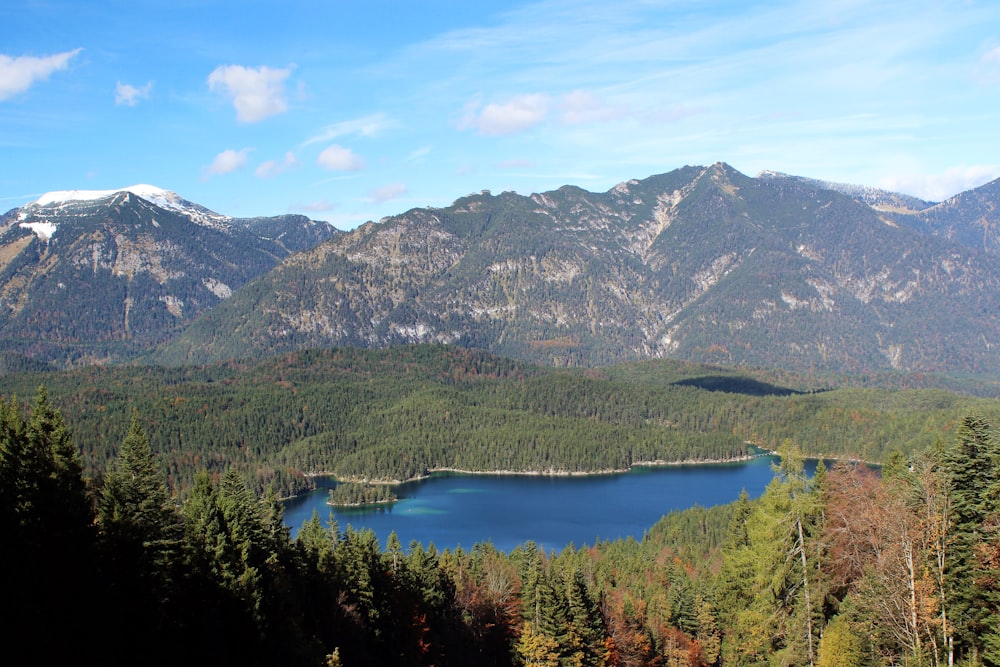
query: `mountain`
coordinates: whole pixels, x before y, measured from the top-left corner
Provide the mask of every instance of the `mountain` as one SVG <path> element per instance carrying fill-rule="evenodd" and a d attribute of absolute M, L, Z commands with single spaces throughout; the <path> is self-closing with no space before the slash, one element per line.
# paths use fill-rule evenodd
<path fill-rule="evenodd" d="M 299 216 L 243 219 L 220 215 L 164 189 L 139 184 L 122 190 L 52 192 L 21 208 L 15 209 L 0 217 L 0 350 L 63 363 L 83 363 L 125 359 L 166 340 L 250 280 L 268 271 L 289 255 L 313 246 L 337 233 L 330 225 Z"/>
<path fill-rule="evenodd" d="M 926 201 L 911 196 L 870 187 L 836 183 L 768 171 L 759 173 L 758 178 L 795 180 L 801 183 L 810 184 L 844 193 L 870 206 L 892 222 L 912 228 L 923 233 L 951 239 L 969 247 L 981 249 L 992 255 L 1000 255 L 1000 179 L 959 194 L 939 203 Z"/>
<path fill-rule="evenodd" d="M 1000 178 L 970 191 L 961 193 L 940 203 L 920 211 L 908 212 L 895 212 L 891 217 L 897 222 L 922 232 L 950 239 L 967 246 L 981 249 L 993 256 L 1000 256 Z"/>
<path fill-rule="evenodd" d="M 590 365 L 653 357 L 672 357 L 709 362 L 848 372 L 888 369 L 990 373 L 999 372 L 1000 272 L 986 248 L 963 244 L 959 238 L 924 231 L 912 220 L 905 224 L 887 210 L 929 212 L 918 200 L 878 207 L 821 182 L 769 173 L 753 179 L 719 162 L 710 166 L 690 166 L 595 193 L 570 186 L 529 196 L 483 193 L 464 197 L 448 207 L 415 209 L 338 235 L 311 250 L 290 257 L 205 314 L 155 354 L 158 362 L 177 363 L 269 354 L 280 350 L 338 345 L 376 347 L 415 342 L 450 343 L 553 364 Z"/>
<path fill-rule="evenodd" d="M 875 187 L 841 183 L 787 174 L 768 170 L 758 173 L 757 179 L 776 179 L 793 180 L 805 185 L 833 190 L 852 197 L 879 211 L 887 211 L 907 213 L 913 213 L 922 211 L 934 206 L 935 202 L 926 201 L 913 196 L 884 190 Z"/>

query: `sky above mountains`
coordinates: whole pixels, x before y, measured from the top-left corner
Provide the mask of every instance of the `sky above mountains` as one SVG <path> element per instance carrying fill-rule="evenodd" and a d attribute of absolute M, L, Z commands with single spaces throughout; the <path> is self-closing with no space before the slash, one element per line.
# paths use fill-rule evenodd
<path fill-rule="evenodd" d="M 0 8 L 4 37 L 0 45 L 0 212 L 22 205 L 51 190 L 114 189 L 137 183 L 151 183 L 229 216 L 303 213 L 345 229 L 419 206 L 446 206 L 459 197 L 478 190 L 538 192 L 571 184 L 595 191 L 683 166 L 724 161 L 750 176 L 767 169 L 827 180 L 883 187 L 937 201 L 1000 176 L 1000 7 L 994 0 L 781 0 L 765 3 L 682 0 L 564 0 L 509 2 L 286 0 L 212 1 L 7 0 Z"/>

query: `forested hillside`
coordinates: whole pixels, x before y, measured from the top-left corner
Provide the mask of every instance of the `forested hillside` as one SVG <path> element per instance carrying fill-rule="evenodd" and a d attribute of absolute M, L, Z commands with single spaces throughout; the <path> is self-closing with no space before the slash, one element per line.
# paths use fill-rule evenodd
<path fill-rule="evenodd" d="M 243 284 L 267 271 L 289 255 L 313 247 L 337 232 L 327 224 L 293 214 L 262 218 L 234 218 L 217 213 L 153 186 L 135 186 L 119 191 L 82 191 L 49 193 L 30 204 L 0 216 L 0 350 L 17 352 L 61 367 L 125 361 L 170 338 L 199 315 L 211 309 Z"/>
<path fill-rule="evenodd" d="M 202 471 L 184 502 L 171 497 L 148 443 L 153 422 L 135 412 L 122 434 L 117 456 L 101 479 L 87 479 L 62 416 L 40 390 L 28 412 L 9 402 L 0 403 L 0 521 L 6 547 L 0 579 L 9 618 L 0 627 L 5 650 L 31 664 L 446 665 L 735 666 L 1000 665 L 1000 444 L 992 424 L 976 416 L 964 417 L 947 443 L 889 458 L 880 477 L 863 467 L 840 464 L 807 479 L 795 448 L 783 447 L 780 473 L 758 500 L 672 514 L 653 526 L 641 541 L 629 539 L 546 552 L 529 543 L 503 554 L 487 544 L 453 552 L 414 542 L 405 548 L 392 536 L 381 546 L 372 533 L 327 525 L 315 514 L 291 541 L 274 497 L 259 499 L 232 469 L 219 477 Z"/>
<path fill-rule="evenodd" d="M 199 468 L 219 475 L 236 468 L 258 492 L 271 485 L 282 497 L 310 487 L 310 473 L 329 472 L 343 479 L 401 480 L 419 477 L 436 468 L 562 473 L 625 469 L 637 463 L 729 459 L 746 455 L 748 443 L 772 450 L 789 438 L 811 455 L 881 461 L 889 448 L 915 451 L 952 437 L 959 418 L 971 410 L 1000 420 L 1000 402 L 936 389 L 817 388 L 810 377 L 663 361 L 587 370 L 558 370 L 453 347 L 427 345 L 379 350 L 342 349 L 303 351 L 255 363 L 230 363 L 184 368 L 136 367 L 93 367 L 58 373 L 19 372 L 0 375 L 0 395 L 28 397 L 45 384 L 53 403 L 63 411 L 81 447 L 85 469 L 92 474 L 106 469 L 116 455 L 118 439 L 135 409 L 148 420 L 151 445 L 173 491 L 186 495 Z"/>

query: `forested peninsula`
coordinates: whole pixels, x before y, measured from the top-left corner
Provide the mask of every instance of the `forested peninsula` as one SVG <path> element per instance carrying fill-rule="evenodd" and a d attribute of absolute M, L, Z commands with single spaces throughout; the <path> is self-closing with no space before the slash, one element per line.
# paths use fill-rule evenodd
<path fill-rule="evenodd" d="M 745 457 L 754 445 L 770 451 L 791 439 L 806 455 L 880 462 L 893 447 L 912 453 L 953 437 L 959 416 L 976 412 L 1000 424 L 1000 402 L 947 388 L 949 381 L 928 376 L 833 377 L 711 366 L 664 360 L 593 369 L 555 369 L 454 347 L 419 345 L 380 350 L 338 349 L 300 351 L 261 361 L 182 367 L 130 366 L 89 367 L 63 372 L 11 371 L 0 375 L 0 396 L 29 397 L 44 384 L 54 405 L 62 411 L 79 445 L 86 474 L 98 475 L 112 463 L 134 410 L 147 422 L 150 444 L 172 493 L 185 497 L 192 488 L 199 469 L 217 476 L 236 469 L 257 494 L 271 489 L 282 498 L 313 488 L 313 475 L 323 473 L 345 480 L 400 481 L 422 477 L 434 469 L 575 474 L 627 469 L 640 463 L 727 460 Z M 975 389 L 991 393 L 994 388 L 976 384 Z"/>
<path fill-rule="evenodd" d="M 153 422 L 134 411 L 102 475 L 85 476 L 78 442 L 43 388 L 28 408 L 11 400 L 0 403 L 0 519 L 7 562 L 0 575 L 8 617 L 0 632 L 6 650 L 35 664 L 439 665 L 738 666 L 999 665 L 1000 651 L 1000 444 L 993 423 L 973 414 L 958 419 L 952 436 L 923 449 L 889 454 L 879 476 L 861 465 L 819 466 L 811 479 L 804 476 L 801 453 L 788 442 L 782 449 L 779 473 L 759 499 L 669 514 L 643 536 L 547 552 L 528 542 L 504 554 L 487 544 L 451 551 L 415 542 L 405 547 L 393 535 L 381 546 L 373 533 L 328 524 L 315 515 L 291 538 L 275 494 L 259 497 L 233 468 L 220 475 L 201 469 L 183 500 L 170 492 L 147 435 Z"/>

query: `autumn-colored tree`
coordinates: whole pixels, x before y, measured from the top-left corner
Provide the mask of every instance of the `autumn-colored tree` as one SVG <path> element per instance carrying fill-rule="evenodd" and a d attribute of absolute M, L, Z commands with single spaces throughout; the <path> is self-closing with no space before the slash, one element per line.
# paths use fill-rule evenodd
<path fill-rule="evenodd" d="M 944 551 L 947 544 L 945 506 L 940 479 L 933 466 L 925 464 L 896 467 L 880 478 L 866 469 L 838 465 L 830 475 L 827 508 L 828 521 L 825 536 L 831 547 L 830 574 L 840 597 L 850 594 L 856 612 L 873 626 L 873 649 L 888 659 L 916 661 L 943 659 L 951 629 L 941 603 L 946 597 Z"/>
<path fill-rule="evenodd" d="M 863 643 L 851 626 L 846 616 L 837 615 L 826 626 L 819 647 L 816 667 L 861 667 L 864 663 Z"/>

